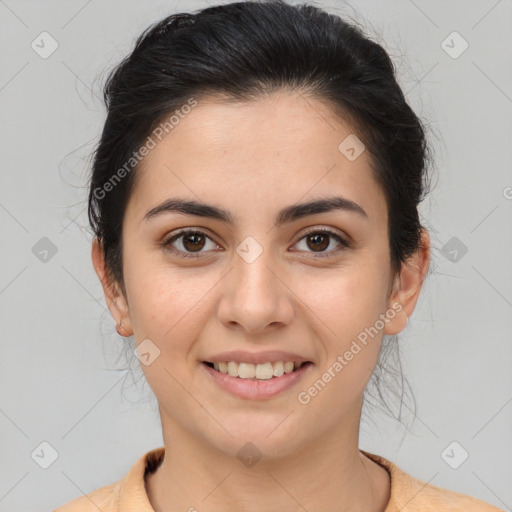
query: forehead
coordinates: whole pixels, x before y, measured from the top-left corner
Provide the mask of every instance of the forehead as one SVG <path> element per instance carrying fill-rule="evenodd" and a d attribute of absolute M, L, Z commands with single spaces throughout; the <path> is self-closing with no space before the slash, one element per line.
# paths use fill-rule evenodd
<path fill-rule="evenodd" d="M 347 152 L 347 146 L 354 146 L 358 154 L 362 147 L 351 126 L 332 111 L 327 104 L 317 99 L 295 92 L 281 91 L 264 98 L 247 102 L 229 102 L 218 96 L 203 98 L 185 115 L 180 116 L 179 121 L 142 161 L 137 171 L 137 178 L 130 202 L 131 211 L 145 209 L 172 196 L 176 196 L 225 205 L 227 201 L 235 209 L 255 214 L 259 204 L 267 210 L 274 204 L 291 204 L 313 197 L 333 195 L 337 192 L 358 203 L 372 216 L 386 215 L 385 201 L 381 188 L 374 179 L 371 156 L 364 149 L 354 160 L 353 153 Z"/>

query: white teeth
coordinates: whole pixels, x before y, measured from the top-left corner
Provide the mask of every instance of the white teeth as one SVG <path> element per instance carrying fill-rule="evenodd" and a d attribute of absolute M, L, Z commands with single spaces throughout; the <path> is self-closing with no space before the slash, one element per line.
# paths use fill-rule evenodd
<path fill-rule="evenodd" d="M 274 363 L 273 368 L 273 375 L 277 377 L 282 376 L 284 373 L 284 363 L 281 361 Z"/>
<path fill-rule="evenodd" d="M 273 363 L 268 362 L 260 364 L 245 363 L 243 362 L 239 363 L 234 361 L 229 361 L 227 362 L 223 362 L 213 363 L 214 369 L 222 373 L 227 374 L 233 377 L 237 377 L 245 379 L 250 379 L 254 378 L 262 380 L 267 380 L 275 377 L 279 377 L 286 373 L 291 373 L 302 365 L 290 361 L 286 362 L 280 361 Z"/>
<path fill-rule="evenodd" d="M 285 373 L 289 373 L 293 371 L 294 369 L 294 363 L 292 362 L 287 362 L 285 363 L 284 364 L 284 371 Z"/>
<path fill-rule="evenodd" d="M 243 362 L 238 364 L 238 376 L 241 378 L 254 378 L 256 374 L 256 368 L 254 364 L 244 363 Z"/>
<path fill-rule="evenodd" d="M 271 379 L 273 376 L 273 365 L 269 362 L 267 363 L 259 364 L 255 366 L 255 377 L 259 379 L 265 379 L 263 380 Z"/>
<path fill-rule="evenodd" d="M 230 376 L 234 377 L 238 376 L 238 363 L 233 361 L 229 361 L 227 367 L 227 372 Z"/>

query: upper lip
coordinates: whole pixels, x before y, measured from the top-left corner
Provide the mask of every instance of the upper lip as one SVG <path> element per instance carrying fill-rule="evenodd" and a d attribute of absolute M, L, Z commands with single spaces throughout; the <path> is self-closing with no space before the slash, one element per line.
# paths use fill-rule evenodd
<path fill-rule="evenodd" d="M 204 360 L 206 362 L 216 363 L 233 361 L 256 364 L 261 364 L 269 362 L 273 363 L 281 361 L 286 362 L 290 361 L 299 364 L 311 361 L 309 359 L 301 356 L 294 353 L 277 350 L 260 352 L 250 352 L 242 350 L 235 350 L 214 355 Z"/>

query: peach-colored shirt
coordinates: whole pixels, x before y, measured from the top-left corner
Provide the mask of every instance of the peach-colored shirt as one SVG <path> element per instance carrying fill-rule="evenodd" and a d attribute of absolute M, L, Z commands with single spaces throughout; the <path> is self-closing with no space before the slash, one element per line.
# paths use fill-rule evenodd
<path fill-rule="evenodd" d="M 459 493 L 431 485 L 413 477 L 385 458 L 365 451 L 359 450 L 365 455 L 387 469 L 391 478 L 391 486 L 390 499 L 384 512 L 504 512 L 503 510 L 478 499 Z M 159 447 L 144 454 L 132 467 L 126 476 L 117 482 L 98 489 L 88 494 L 75 499 L 57 508 L 52 512 L 121 512 L 154 512 L 145 490 L 145 474 L 154 470 L 158 465 L 165 452 L 165 447 Z"/>

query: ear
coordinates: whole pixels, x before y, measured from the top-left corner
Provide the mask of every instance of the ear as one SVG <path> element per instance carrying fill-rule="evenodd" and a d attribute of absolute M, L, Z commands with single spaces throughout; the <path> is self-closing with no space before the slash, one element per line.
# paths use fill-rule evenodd
<path fill-rule="evenodd" d="M 384 330 L 384 334 L 391 335 L 397 334 L 405 328 L 408 319 L 412 314 L 416 305 L 426 273 L 427 273 L 430 261 L 430 238 L 427 231 L 422 228 L 420 246 L 416 252 L 403 263 L 399 274 L 396 278 L 388 304 L 388 310 L 392 310 L 396 311 L 396 315 L 387 322 Z"/>
<path fill-rule="evenodd" d="M 122 323 L 122 327 L 116 326 L 119 334 L 126 337 L 133 334 L 128 305 L 127 301 L 118 284 L 111 279 L 107 272 L 103 249 L 97 237 L 95 237 L 92 244 L 92 259 L 94 268 L 99 278 L 103 288 L 107 305 L 116 323 Z"/>

